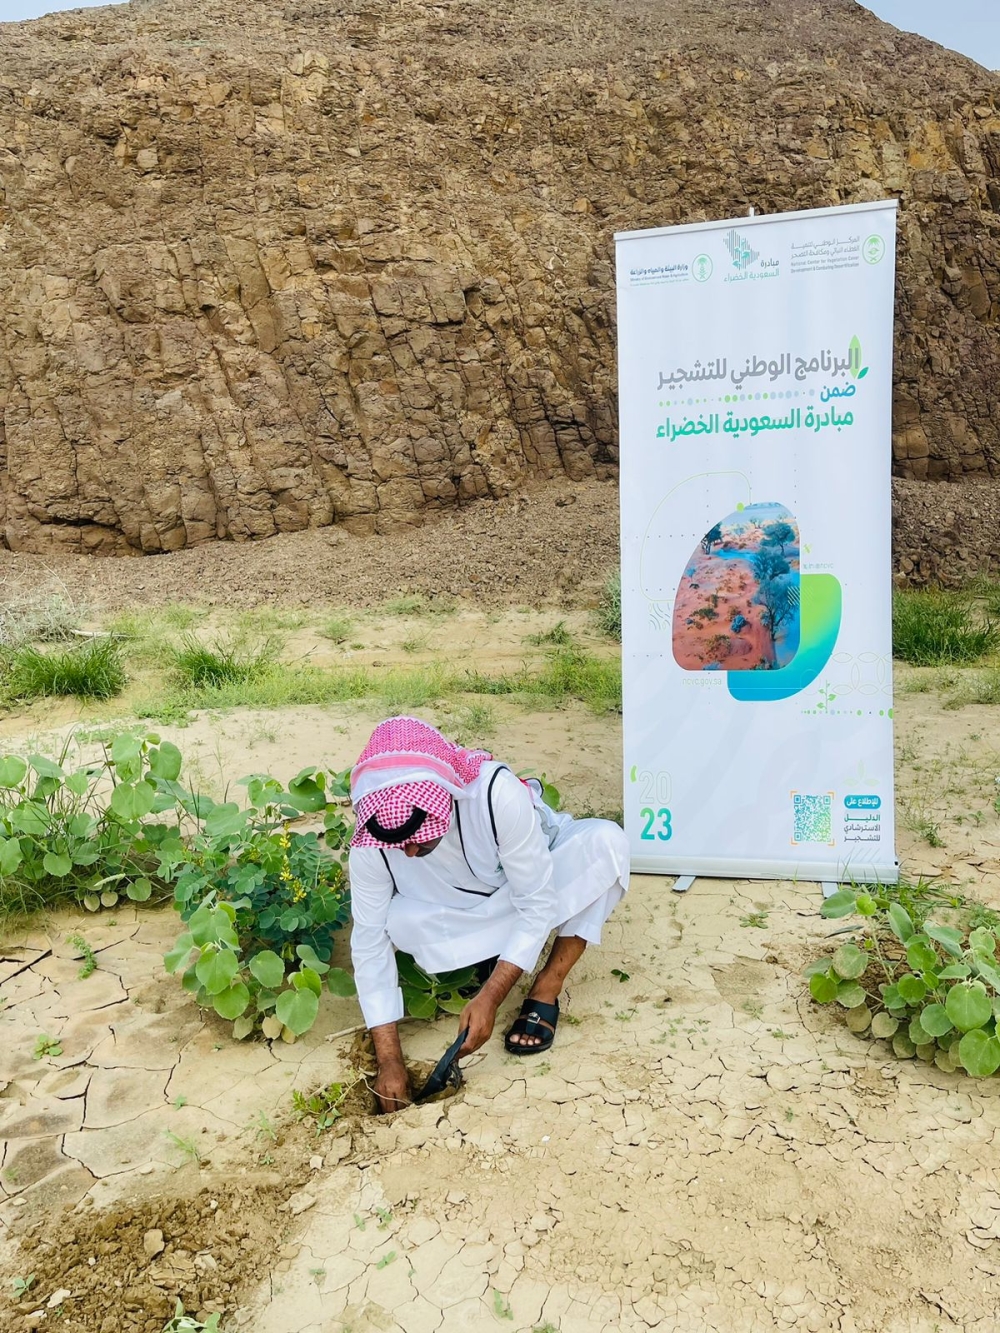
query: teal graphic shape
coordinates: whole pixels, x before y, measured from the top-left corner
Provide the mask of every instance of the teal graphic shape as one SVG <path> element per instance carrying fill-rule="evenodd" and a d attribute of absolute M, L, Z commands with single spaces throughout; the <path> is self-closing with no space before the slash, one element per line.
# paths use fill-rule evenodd
<path fill-rule="evenodd" d="M 789 698 L 809 686 L 819 675 L 831 657 L 840 629 L 842 610 L 842 592 L 840 582 L 831 574 L 802 574 L 800 588 L 800 636 L 798 652 L 787 666 L 771 671 L 727 672 L 728 687 L 733 699 L 744 702 L 768 702 Z"/>

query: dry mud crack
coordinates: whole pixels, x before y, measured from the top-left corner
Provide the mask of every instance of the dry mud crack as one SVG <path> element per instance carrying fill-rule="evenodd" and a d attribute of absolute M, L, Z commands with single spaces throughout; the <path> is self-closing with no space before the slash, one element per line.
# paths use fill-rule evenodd
<path fill-rule="evenodd" d="M 5 1273 L 37 1273 L 38 1302 L 4 1310 L 2 1328 L 52 1327 L 71 1333 L 158 1333 L 177 1295 L 190 1310 L 227 1310 L 230 1328 L 262 1333 L 339 1333 L 380 1330 L 428 1333 L 549 1326 L 564 1333 L 658 1328 L 694 1333 L 787 1329 L 920 1333 L 993 1330 L 1000 1288 L 999 1089 L 886 1058 L 824 1013 L 799 1005 L 800 983 L 769 951 L 768 939 L 822 937 L 813 887 L 785 888 L 761 930 L 740 926 L 760 886 L 712 886 L 664 904 L 667 882 L 646 876 L 570 997 L 559 1043 L 548 1060 L 517 1062 L 494 1046 L 470 1071 L 464 1097 L 314 1138 L 304 1127 L 286 1126 L 278 1144 L 247 1129 L 277 1068 L 280 1088 L 316 1086 L 347 1062 L 346 1044 L 316 1036 L 283 1051 L 225 1044 L 177 996 L 175 1008 L 119 1020 L 102 1009 L 82 1046 L 63 1028 L 64 1062 L 89 1046 L 85 1059 L 50 1071 L 30 1090 L 14 1068 L 4 1097 L 5 1169 L 43 1170 L 42 1144 L 66 1164 L 3 1203 Z M 120 1123 L 91 1127 L 93 1087 L 112 1069 L 140 1090 Z M 137 970 L 162 917 L 147 912 L 111 953 Z M 197 1138 L 207 1162 L 178 1169 L 163 1127 Z M 447 1033 L 442 1025 L 408 1033 L 410 1051 L 433 1057 Z M 59 1316 L 30 1321 L 57 1287 L 67 1290 Z M 606 979 L 610 954 L 630 971 L 627 982 Z M 11 1116 L 19 1085 L 31 1118 Z M 151 1256 L 145 1237 L 162 1231 L 165 1248 Z M 166 1100 L 183 1085 L 194 1095 L 181 1107 Z M 42 1022 L 43 987 L 32 998 L 34 1023 Z M 56 955 L 40 955 L 20 982 Z"/>
<path fill-rule="evenodd" d="M 388 1118 L 342 1122 L 322 1136 L 291 1118 L 291 1090 L 312 1091 L 350 1072 L 357 1003 L 326 997 L 316 1028 L 296 1044 L 233 1043 L 224 1025 L 202 1015 L 161 965 L 178 929 L 172 911 L 119 906 L 96 917 L 69 912 L 0 946 L 0 1330 L 98 1333 L 159 1333 L 178 1296 L 192 1313 L 224 1312 L 224 1333 L 460 1333 L 502 1329 L 567 1333 L 775 1333 L 996 1333 L 1000 1293 L 1000 1079 L 978 1082 L 891 1057 L 887 1046 L 860 1039 L 804 996 L 800 966 L 826 949 L 818 886 L 700 881 L 681 898 L 664 878 L 641 876 L 572 980 L 555 1048 L 543 1058 L 506 1057 L 498 1037 L 521 998 L 514 994 L 484 1055 L 469 1062 L 463 1095 Z M 937 877 L 995 907 L 1000 903 L 1000 819 L 993 809 L 1000 709 L 943 710 L 934 693 L 902 693 L 898 708 L 900 851 L 909 874 Z M 571 807 L 614 808 L 620 770 L 619 723 L 573 705 L 546 714 L 498 701 L 490 743 L 496 752 L 557 774 Z M 374 715 L 340 707 L 274 710 L 267 739 L 250 709 L 169 732 L 189 754 L 210 746 L 222 774 L 293 771 L 316 759 L 316 735 L 325 737 L 322 762 L 341 766 L 357 753 Z M 404 1044 L 411 1061 L 435 1061 L 453 1036 L 453 1021 L 405 1027 Z M 92 947 L 98 968 L 81 980 L 76 932 Z M 945 845 L 931 848 L 913 830 L 931 818 Z M 35 1274 L 31 1290 L 14 1299 L 10 1280 Z M 48 1054 L 34 1059 L 38 1037 L 52 1039 Z M 459 617 L 439 635 L 468 634 Z"/>

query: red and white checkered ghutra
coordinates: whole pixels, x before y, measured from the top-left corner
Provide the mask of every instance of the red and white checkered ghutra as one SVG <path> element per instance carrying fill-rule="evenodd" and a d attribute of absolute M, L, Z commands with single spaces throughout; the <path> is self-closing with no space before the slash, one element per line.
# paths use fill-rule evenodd
<path fill-rule="evenodd" d="M 430 725 L 411 717 L 396 717 L 382 722 L 375 730 L 351 774 L 351 792 L 358 823 L 350 846 L 383 848 L 399 846 L 401 841 L 421 843 L 444 836 L 450 826 L 453 796 L 458 796 L 478 775 L 483 764 L 493 757 L 486 751 L 466 749 L 450 741 Z M 411 835 L 401 838 L 399 831 L 414 819 L 418 823 Z M 396 834 L 395 838 L 378 837 L 379 832 Z M 418 810 L 427 817 L 419 822 Z"/>

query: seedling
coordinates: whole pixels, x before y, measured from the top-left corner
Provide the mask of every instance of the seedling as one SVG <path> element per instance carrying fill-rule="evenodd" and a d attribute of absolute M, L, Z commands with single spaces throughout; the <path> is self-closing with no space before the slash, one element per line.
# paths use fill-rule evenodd
<path fill-rule="evenodd" d="M 742 917 L 739 922 L 740 926 L 746 928 L 756 928 L 763 929 L 767 927 L 768 923 L 768 913 L 767 909 L 758 907 L 755 911 L 749 913 Z"/>
<path fill-rule="evenodd" d="M 514 1316 L 509 1302 L 500 1291 L 493 1290 L 493 1298 L 494 1312 L 498 1318 L 513 1320 Z"/>
<path fill-rule="evenodd" d="M 77 934 L 67 936 L 67 942 L 80 952 L 83 957 L 78 973 L 78 978 L 82 980 L 87 978 L 96 970 L 97 964 L 93 950 L 81 935 Z"/>
<path fill-rule="evenodd" d="M 257 1137 L 261 1139 L 269 1139 L 271 1143 L 276 1143 L 278 1139 L 278 1133 L 273 1123 L 262 1109 L 251 1121 L 248 1127 L 254 1129 Z"/>
<path fill-rule="evenodd" d="M 188 1099 L 184 1094 L 178 1094 L 173 1101 L 173 1105 L 175 1109 L 180 1109 L 187 1105 Z"/>
<path fill-rule="evenodd" d="M 60 1056 L 62 1052 L 61 1040 L 42 1034 L 36 1040 L 33 1056 L 35 1060 Z"/>
<path fill-rule="evenodd" d="M 182 1302 L 178 1299 L 174 1317 L 165 1325 L 163 1333 L 218 1333 L 219 1328 L 220 1314 L 213 1314 L 203 1323 L 192 1316 L 185 1314 Z"/>
<path fill-rule="evenodd" d="M 326 1277 L 327 1273 L 325 1269 L 321 1267 L 315 1267 L 308 1270 L 311 1276 L 318 1286 L 319 1286 Z"/>
<path fill-rule="evenodd" d="M 36 1281 L 36 1274 L 32 1273 L 25 1277 L 15 1277 L 12 1281 L 13 1294 L 15 1298 L 19 1299 L 32 1289 Z"/>
<path fill-rule="evenodd" d="M 611 969 L 611 975 L 617 978 L 620 983 L 626 983 L 630 978 L 630 974 L 620 969 Z"/>
<path fill-rule="evenodd" d="M 375 1212 L 379 1220 L 378 1225 L 378 1230 L 383 1230 L 387 1229 L 391 1222 L 393 1217 L 392 1210 L 388 1208 L 376 1208 Z"/>
<path fill-rule="evenodd" d="M 171 1145 L 181 1153 L 185 1161 L 194 1163 L 200 1167 L 205 1160 L 193 1139 L 181 1137 L 172 1131 L 167 1130 L 165 1135 Z"/>
<path fill-rule="evenodd" d="M 390 1251 L 376 1262 L 376 1268 L 380 1270 L 383 1269 L 393 1262 L 394 1262 L 397 1257 L 396 1251 Z"/>
<path fill-rule="evenodd" d="M 341 1105 L 355 1083 L 333 1083 L 309 1096 L 293 1089 L 292 1097 L 294 1111 L 302 1118 L 313 1117 L 317 1135 L 332 1126 L 341 1116 Z"/>

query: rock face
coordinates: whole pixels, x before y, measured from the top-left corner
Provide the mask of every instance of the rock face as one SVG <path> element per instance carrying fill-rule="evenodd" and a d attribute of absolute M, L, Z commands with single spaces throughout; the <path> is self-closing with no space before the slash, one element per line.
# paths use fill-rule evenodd
<path fill-rule="evenodd" d="M 294 0 L 131 0 L 131 4 L 0 27 L 0 540 L 17 551 L 157 552 L 220 538 L 248 539 L 337 521 L 360 533 L 420 522 L 428 510 L 510 492 L 530 476 L 613 477 L 616 454 L 612 232 L 677 221 L 901 197 L 894 453 L 899 476 L 925 480 L 1000 477 L 1000 391 L 996 329 L 1000 303 L 1000 78 L 923 40 L 902 35 L 847 0 Z"/>

